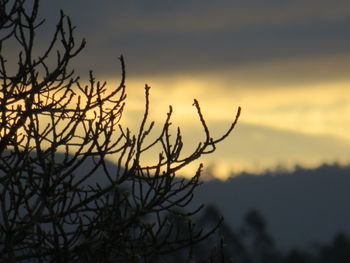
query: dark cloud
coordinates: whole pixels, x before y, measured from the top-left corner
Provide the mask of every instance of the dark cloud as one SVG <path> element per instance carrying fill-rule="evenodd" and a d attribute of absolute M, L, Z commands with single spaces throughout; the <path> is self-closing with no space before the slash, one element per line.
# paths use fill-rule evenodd
<path fill-rule="evenodd" d="M 99 2 L 90 0 L 56 1 L 42 1 L 43 14 L 48 17 L 48 26 L 53 25 L 53 21 L 58 18 L 58 9 L 63 8 L 77 26 L 77 37 L 87 37 L 88 46 L 75 65 L 85 72 L 93 68 L 97 73 L 110 76 L 118 72 L 117 58 L 121 53 L 125 55 L 131 75 L 150 75 L 206 72 L 265 62 L 279 61 L 283 67 L 283 61 L 298 58 L 337 57 L 350 54 L 350 35 L 348 31 L 350 24 L 350 2 L 345 0 L 279 1 L 274 0 L 230 1 L 226 0 L 214 1 L 172 1 L 168 0 L 138 1 L 107 1 Z"/>

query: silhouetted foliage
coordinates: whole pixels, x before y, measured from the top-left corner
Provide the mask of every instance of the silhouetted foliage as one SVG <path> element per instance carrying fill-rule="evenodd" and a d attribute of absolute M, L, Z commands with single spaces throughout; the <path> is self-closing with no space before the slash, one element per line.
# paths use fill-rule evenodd
<path fill-rule="evenodd" d="M 244 177 L 248 177 L 257 176 L 261 177 L 268 176 L 291 176 L 289 177 L 298 176 L 326 176 L 324 175 L 333 176 L 348 176 L 350 173 L 350 165 L 341 165 L 335 162 L 336 163 L 324 163 L 317 167 L 313 168 L 307 168 L 299 165 L 295 165 L 293 169 L 288 169 L 284 167 L 275 167 L 277 168 L 255 173 L 244 172 L 237 174 L 231 174 L 231 178 Z"/>
<path fill-rule="evenodd" d="M 62 12 L 47 49 L 36 49 L 40 41 L 37 30 L 45 22 L 38 20 L 39 0 L 0 0 L 0 193 L 0 261 L 13 262 L 29 261 L 40 262 L 150 262 L 165 260 L 167 255 L 185 248 L 190 251 L 186 255 L 185 260 L 192 259 L 192 247 L 209 236 L 218 226 L 203 230 L 191 220 L 201 207 L 190 211 L 180 210 L 191 201 L 195 188 L 200 184 L 201 164 L 195 175 L 188 181 L 174 176 L 180 169 L 197 159 L 202 155 L 214 152 L 217 144 L 226 138 L 234 128 L 239 116 L 240 108 L 228 131 L 217 139 L 212 138 L 197 100 L 193 102 L 199 117 L 199 124 L 203 127 L 205 138 L 192 153 L 186 156 L 182 153 L 183 146 L 180 128 L 173 136 L 171 126 L 172 107 L 170 107 L 161 131 L 151 143 L 149 135 L 153 131 L 154 123 L 148 121 L 149 106 L 149 86 L 145 86 L 145 109 L 143 118 L 136 134 L 119 124 L 126 99 L 124 58 L 120 57 L 122 71 L 120 83 L 114 90 L 107 89 L 106 83 L 97 81 L 90 71 L 88 84 L 83 84 L 69 67 L 71 60 L 78 55 L 85 45 L 85 40 L 78 43 L 74 37 L 74 28 L 69 17 Z M 142 166 L 142 156 L 153 149 L 161 149 L 156 163 Z M 18 48 L 17 57 L 5 52 Z M 109 165 L 108 156 L 115 166 Z"/>
<path fill-rule="evenodd" d="M 277 250 L 274 246 L 273 240 L 267 231 L 266 224 L 260 213 L 256 210 L 252 210 L 246 214 L 244 221 L 241 226 L 234 230 L 229 227 L 225 220 L 216 233 L 216 235 L 223 237 L 223 243 L 222 250 L 219 262 L 250 263 L 329 263 L 333 262 L 340 263 L 350 262 L 350 239 L 344 234 L 340 233 L 328 244 L 316 245 L 312 251 L 292 248 L 291 250 L 282 252 Z M 207 207 L 203 214 L 200 221 L 204 226 L 210 222 L 206 218 L 216 219 L 220 217 L 220 212 L 213 207 Z M 208 239 L 197 245 L 196 253 L 201 254 L 213 245 L 215 240 Z"/>
<path fill-rule="evenodd" d="M 314 255 L 307 252 L 296 249 L 292 249 L 287 255 L 283 261 L 280 262 L 291 263 L 309 263 L 316 262 L 315 256 Z"/>
<path fill-rule="evenodd" d="M 245 217 L 245 223 L 241 230 L 241 234 L 244 239 L 249 239 L 245 242 L 249 249 L 251 255 L 254 255 L 253 262 L 269 262 L 274 254 L 274 246 L 272 238 L 267 234 L 266 229 L 266 225 L 264 220 L 258 211 L 253 210 L 248 213 Z"/>
<path fill-rule="evenodd" d="M 334 239 L 332 243 L 328 245 L 325 245 L 321 246 L 320 250 L 320 254 L 321 260 L 320 262 L 325 263 L 335 262 L 340 263 L 350 262 L 350 240 L 343 234 L 338 234 Z"/>

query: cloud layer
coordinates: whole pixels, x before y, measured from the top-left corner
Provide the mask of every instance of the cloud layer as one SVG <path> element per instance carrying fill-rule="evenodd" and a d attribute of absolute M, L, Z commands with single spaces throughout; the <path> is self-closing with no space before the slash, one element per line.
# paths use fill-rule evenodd
<path fill-rule="evenodd" d="M 73 21 L 78 27 L 79 35 L 87 37 L 88 47 L 82 58 L 84 63 L 79 63 L 83 70 L 93 69 L 102 74 L 113 75 L 117 66 L 117 58 L 121 52 L 126 55 L 131 75 L 147 75 L 196 73 L 206 71 L 220 71 L 247 65 L 275 62 L 283 66 L 285 61 L 300 59 L 315 60 L 315 65 L 320 59 L 332 61 L 332 65 L 322 65 L 331 71 L 318 77 L 329 77 L 334 73 L 334 63 L 342 65 L 342 56 L 350 57 L 348 29 L 350 25 L 350 3 L 344 0 L 328 1 L 276 1 L 272 0 L 264 1 L 201 1 L 197 0 L 187 1 L 106 1 L 102 3 L 94 1 L 47 1 L 41 5 L 49 17 L 54 17 L 56 8 L 63 8 L 72 17 Z M 290 78 L 294 77 L 292 71 Z"/>

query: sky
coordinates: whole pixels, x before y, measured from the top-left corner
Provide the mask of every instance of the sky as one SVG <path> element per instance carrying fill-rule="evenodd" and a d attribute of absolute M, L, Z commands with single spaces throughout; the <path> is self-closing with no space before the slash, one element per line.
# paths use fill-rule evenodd
<path fill-rule="evenodd" d="M 126 62 L 128 98 L 123 123 L 131 127 L 136 127 L 142 115 L 144 104 L 144 87 L 146 83 L 151 86 L 151 116 L 159 125 L 165 119 L 169 104 L 173 105 L 175 114 L 173 124 L 182 128 L 189 152 L 203 135 L 195 109 L 192 105 L 194 98 L 198 99 L 209 127 L 219 136 L 233 119 L 238 106 L 242 106 L 242 113 L 238 124 L 232 135 L 218 146 L 218 151 L 202 160 L 208 167 L 214 167 L 216 176 L 223 179 L 242 170 L 257 171 L 280 166 L 291 167 L 296 164 L 307 166 L 315 166 L 323 162 L 350 162 L 350 1 L 346 0 L 244 0 L 178 0 L 122 1 L 116 0 L 94 1 L 90 0 L 60 1 L 47 0 L 41 2 L 42 16 L 47 18 L 47 23 L 39 33 L 43 40 L 48 39 L 61 8 L 69 15 L 76 26 L 77 39 L 86 38 L 87 46 L 72 65 L 83 79 L 91 68 L 98 79 L 106 80 L 111 89 L 120 80 L 120 67 L 118 58 L 122 53 Z"/>

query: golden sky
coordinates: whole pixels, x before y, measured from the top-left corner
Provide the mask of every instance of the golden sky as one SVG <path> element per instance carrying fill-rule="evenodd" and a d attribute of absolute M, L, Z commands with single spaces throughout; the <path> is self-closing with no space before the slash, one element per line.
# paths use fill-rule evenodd
<path fill-rule="evenodd" d="M 169 104 L 174 105 L 174 125 L 182 128 L 187 139 L 187 145 L 194 146 L 201 134 L 200 125 L 192 102 L 193 98 L 198 98 L 209 126 L 218 135 L 226 129 L 233 118 L 237 107 L 242 105 L 242 114 L 238 125 L 233 135 L 220 145 L 218 152 L 206 159 L 209 164 L 215 163 L 221 178 L 225 178 L 228 171 L 255 170 L 270 168 L 280 164 L 289 167 L 295 164 L 310 166 L 317 165 L 321 162 L 348 161 L 350 154 L 350 96 L 349 81 L 333 81 L 322 83 L 295 84 L 288 87 L 270 86 L 264 86 L 260 84 L 258 88 L 245 83 L 240 83 L 237 88 L 230 89 L 230 76 L 199 76 L 156 78 L 152 79 L 147 83 L 152 86 L 151 93 L 151 118 L 160 123 L 165 120 L 165 115 Z M 130 90 L 124 120 L 126 124 L 132 127 L 142 115 L 144 101 L 142 89 L 144 81 L 132 78 L 128 83 Z"/>
<path fill-rule="evenodd" d="M 272 0 L 232 1 L 225 0 L 211 1 L 204 0 L 176 1 L 167 0 L 137 1 L 106 1 L 101 2 L 91 0 L 57 1 L 50 0 L 42 3 L 48 26 L 53 26 L 61 7 L 72 18 L 73 24 L 77 25 L 77 38 L 86 37 L 87 48 L 72 65 L 83 78 L 91 68 L 100 80 L 106 80 L 111 88 L 118 82 L 119 72 L 118 55 L 123 54 L 126 60 L 128 97 L 123 123 L 135 128 L 141 118 L 144 102 L 144 87 L 146 83 L 152 87 L 151 96 L 152 118 L 160 124 L 164 120 L 169 104 L 174 106 L 174 126 L 182 127 L 189 151 L 202 133 L 195 109 L 192 105 L 194 97 L 199 100 L 209 126 L 218 134 L 228 127 L 238 106 L 242 106 L 242 114 L 238 125 L 232 136 L 222 143 L 215 154 L 202 160 L 208 165 L 216 164 L 216 176 L 226 178 L 231 171 L 235 173 L 244 170 L 260 170 L 282 165 L 290 167 L 296 164 L 317 165 L 323 162 L 350 162 L 350 156 L 350 2 L 346 0 L 301 0 L 276 1 Z M 50 29 L 41 31 L 40 46 L 50 35 Z"/>

